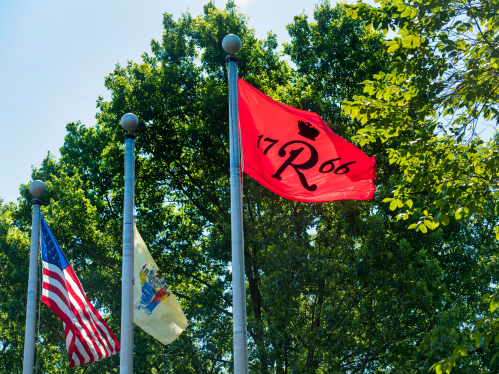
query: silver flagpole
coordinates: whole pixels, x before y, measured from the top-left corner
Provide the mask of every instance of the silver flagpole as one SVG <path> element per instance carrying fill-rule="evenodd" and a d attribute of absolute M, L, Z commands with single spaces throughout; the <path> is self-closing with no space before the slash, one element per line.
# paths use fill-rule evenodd
<path fill-rule="evenodd" d="M 44 202 L 39 199 L 46 191 L 45 183 L 39 180 L 34 180 L 29 187 L 29 191 L 34 197 L 31 202 L 33 207 L 32 218 L 31 246 L 30 253 L 28 287 L 26 320 L 24 348 L 23 374 L 32 374 L 34 369 L 35 341 L 36 310 L 37 290 L 37 280 L 38 260 L 40 237 L 40 207 Z"/>
<path fill-rule="evenodd" d="M 129 132 L 124 135 L 125 141 L 125 166 L 123 230 L 123 250 L 122 273 L 122 293 L 120 359 L 120 374 L 133 374 L 133 288 L 132 284 L 133 264 L 133 225 L 134 219 L 133 215 L 134 199 L 134 140 L 137 135 L 130 133 L 138 127 L 138 119 L 133 113 L 126 113 L 121 120 L 121 125 L 124 130 Z"/>
<path fill-rule="evenodd" d="M 233 55 L 239 51 L 241 46 L 241 41 L 236 35 L 230 34 L 223 39 L 222 47 L 229 55 L 225 58 L 228 66 L 229 104 L 229 122 L 230 158 L 231 204 L 231 225 L 232 247 L 232 270 L 233 292 L 233 336 L 234 374 L 248 374 L 248 369 L 246 311 L 245 282 L 244 249 L 243 224 L 240 152 L 237 89 L 237 64 L 238 58 Z"/>

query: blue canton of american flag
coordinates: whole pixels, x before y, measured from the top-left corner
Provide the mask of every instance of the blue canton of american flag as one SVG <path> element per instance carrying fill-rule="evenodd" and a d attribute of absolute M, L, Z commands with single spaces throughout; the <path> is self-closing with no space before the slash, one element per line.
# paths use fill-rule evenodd
<path fill-rule="evenodd" d="M 116 354 L 119 350 L 119 344 L 116 338 L 100 315 L 87 299 L 80 283 L 67 259 L 50 230 L 42 215 L 41 219 L 43 277 L 42 302 L 52 309 L 63 322 L 65 340 L 71 367 L 98 360 Z"/>

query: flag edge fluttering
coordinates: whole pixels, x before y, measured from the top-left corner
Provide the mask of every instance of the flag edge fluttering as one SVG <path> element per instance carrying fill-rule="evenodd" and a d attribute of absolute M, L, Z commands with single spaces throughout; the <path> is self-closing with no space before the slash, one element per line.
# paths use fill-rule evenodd
<path fill-rule="evenodd" d="M 41 224 L 40 231 L 40 240 L 42 237 L 43 227 L 45 227 L 49 235 L 55 246 L 59 248 L 60 252 L 68 263 L 68 266 L 62 270 L 64 277 L 66 284 L 66 291 L 69 298 L 69 290 L 67 290 L 67 279 L 64 273 L 67 267 L 71 268 L 72 274 L 68 272 L 76 286 L 82 294 L 88 306 L 95 317 L 106 328 L 109 335 L 109 340 L 114 344 L 114 348 L 109 347 L 110 353 L 94 359 L 90 356 L 90 360 L 86 362 L 82 362 L 78 359 L 79 363 L 75 365 L 75 361 L 72 356 L 75 354 L 76 346 L 75 340 L 78 335 L 75 327 L 70 317 L 61 310 L 56 301 L 45 295 L 43 291 L 52 292 L 49 288 L 45 288 L 45 285 L 50 288 L 50 283 L 46 283 L 45 277 L 51 278 L 49 275 L 42 272 L 42 289 L 41 300 L 43 304 L 50 308 L 63 324 L 63 326 L 68 328 L 72 334 L 71 342 L 68 347 L 67 340 L 68 335 L 65 328 L 63 333 L 66 341 L 66 349 L 70 363 L 70 367 L 74 367 L 83 365 L 116 355 L 120 350 L 120 345 L 116 337 L 105 320 L 88 299 L 82 285 L 71 264 L 62 250 L 55 237 L 44 218 L 40 213 Z M 48 269 L 49 263 L 44 264 L 43 253 L 45 245 L 43 240 L 41 240 L 41 246 L 40 251 L 43 270 Z M 62 318 L 53 307 L 52 302 L 56 308 L 67 318 Z M 100 327 L 96 326 L 97 330 L 100 335 Z M 64 320 L 69 318 L 69 323 Z M 72 275 L 76 278 L 76 283 Z M 92 344 L 101 344 L 99 342 Z M 71 301 L 67 299 L 68 303 Z M 58 287 L 53 285 L 51 286 Z"/>
<path fill-rule="evenodd" d="M 269 190 L 284 198 L 294 201 L 312 203 L 319 203 L 340 200 L 371 200 L 376 192 L 375 178 L 377 169 L 377 165 L 375 157 L 366 155 L 360 148 L 333 132 L 327 124 L 317 113 L 295 108 L 277 101 L 273 99 L 246 81 L 238 77 L 238 99 L 239 103 L 243 102 L 247 110 L 251 113 L 251 106 L 249 103 L 249 98 L 243 99 L 242 96 L 247 94 L 244 90 L 244 86 L 249 86 L 250 91 L 259 95 L 262 99 L 275 106 L 280 110 L 286 111 L 291 115 L 311 123 L 324 131 L 328 137 L 333 138 L 342 143 L 348 144 L 349 147 L 353 147 L 364 155 L 372 163 L 361 175 L 365 176 L 364 179 L 370 183 L 370 188 L 361 190 L 347 189 L 332 191 L 326 194 L 314 193 L 290 193 L 282 190 L 267 181 L 267 179 L 252 166 L 246 162 L 247 158 L 243 156 L 243 172 Z M 241 108 L 239 108 L 239 125 L 241 137 L 243 133 L 241 122 Z M 244 142 L 241 138 L 242 147 L 241 151 L 243 155 L 245 151 L 244 146 Z"/>
<path fill-rule="evenodd" d="M 141 297 L 142 291 L 142 286 L 138 269 L 139 267 L 138 261 L 138 257 L 136 252 L 138 249 L 136 248 L 143 245 L 145 250 L 152 260 L 158 269 L 159 269 L 147 246 L 143 240 L 134 221 L 133 229 L 134 235 L 134 260 L 133 264 L 134 284 L 134 311 L 136 309 Z M 163 339 L 163 340 L 151 334 L 150 332 L 145 330 L 144 327 L 139 324 L 137 319 L 139 318 L 137 312 L 134 312 L 134 320 L 134 324 L 140 328 L 144 332 L 152 337 L 164 345 L 170 344 L 178 338 L 185 330 L 188 326 L 188 322 L 183 310 L 178 302 L 175 298 L 174 293 L 168 285 L 167 286 L 179 308 L 185 320 L 186 325 L 182 329 L 177 323 L 176 325 L 181 329 L 174 338 L 170 340 Z M 136 286 L 140 284 L 140 288 Z M 165 304 L 163 307 L 167 307 Z"/>

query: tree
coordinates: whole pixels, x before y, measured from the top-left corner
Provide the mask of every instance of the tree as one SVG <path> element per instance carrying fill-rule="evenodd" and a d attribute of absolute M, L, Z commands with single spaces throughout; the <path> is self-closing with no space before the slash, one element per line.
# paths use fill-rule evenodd
<path fill-rule="evenodd" d="M 358 134 L 359 144 L 366 144 L 380 140 L 390 146 L 390 141 L 404 133 L 413 132 L 413 138 L 396 148 L 389 148 L 390 162 L 397 164 L 405 174 L 390 201 L 392 209 L 407 207 L 399 216 L 406 219 L 413 214 L 418 220 L 415 228 L 424 232 L 440 223 L 447 224 L 451 215 L 457 219 L 484 215 L 487 202 L 497 200 L 497 142 L 495 136 L 487 144 L 479 137 L 480 123 L 485 121 L 495 127 L 499 118 L 498 106 L 499 92 L 497 85 L 499 54 L 499 20 L 497 13 L 499 1 L 440 1 L 420 0 L 416 1 L 382 0 L 380 8 L 374 8 L 362 3 L 350 7 L 349 13 L 370 23 L 376 29 L 397 30 L 400 36 L 386 42 L 387 52 L 391 53 L 393 70 L 374 75 L 374 80 L 364 81 L 364 92 L 367 96 L 360 95 L 346 105 L 345 111 L 366 125 Z M 431 198 L 428 205 L 420 204 L 417 200 L 423 193 Z"/>
<path fill-rule="evenodd" d="M 393 193 L 393 197 L 385 199 L 391 210 L 401 210 L 396 219 L 410 220 L 409 228 L 426 233 L 428 229 L 435 230 L 440 224 L 447 225 L 454 219 L 466 218 L 475 222 L 482 217 L 489 216 L 492 209 L 497 216 L 498 188 L 498 139 L 496 134 L 487 143 L 479 137 L 484 125 L 496 127 L 499 119 L 499 88 L 496 81 L 499 75 L 498 1 L 438 1 L 424 0 L 410 1 L 382 0 L 379 9 L 362 3 L 348 7 L 348 13 L 371 24 L 374 30 L 397 31 L 399 36 L 385 42 L 386 50 L 391 56 L 392 69 L 388 72 L 380 72 L 364 82 L 364 94 L 346 103 L 345 112 L 365 124 L 356 137 L 360 145 L 380 141 L 388 145 L 390 162 L 398 165 L 403 174 Z M 497 336 L 494 319 L 484 319 L 477 324 L 475 334 L 477 347 L 487 346 L 493 336 Z M 456 349 L 451 357 L 435 366 L 437 372 L 450 372 L 457 358 L 471 350 L 463 345 Z M 487 218 L 484 222 L 490 230 L 494 230 L 499 240 L 499 227 L 492 224 L 493 220 Z M 488 295 L 492 313 L 498 296 Z"/>
<path fill-rule="evenodd" d="M 170 373 L 232 373 L 229 183 L 227 76 L 221 41 L 230 32 L 242 37 L 239 67 L 240 76 L 274 98 L 297 107 L 317 111 L 338 134 L 348 138 L 363 126 L 341 113 L 338 103 L 362 92 L 359 84 L 375 72 L 389 67 L 381 35 L 365 28 L 365 22 L 346 17 L 345 11 L 324 1 L 316 6 L 313 23 L 300 14 L 288 27 L 293 40 L 284 48 L 297 68 L 293 68 L 277 53 L 277 40 L 273 33 L 259 41 L 232 1 L 220 10 L 210 1 L 199 18 L 186 13 L 177 21 L 165 13 L 163 41 L 152 41 L 152 56 L 144 54 L 141 62 L 118 66 L 105 82 L 113 100 L 98 100 L 98 124 L 90 129 L 79 123 L 70 123 L 59 161 L 49 156 L 34 172 L 31 178 L 46 180 L 49 188 L 42 211 L 71 262 L 90 298 L 103 310 L 112 330 L 119 335 L 123 176 L 123 140 L 119 120 L 125 112 L 135 112 L 140 119 L 136 149 L 136 218 L 138 229 L 184 310 L 190 325 L 176 341 L 166 347 L 135 328 L 134 364 L 137 372 Z M 407 230 L 382 201 L 401 175 L 376 143 L 366 150 L 376 154 L 380 170 L 377 176 L 378 194 L 373 201 L 305 204 L 283 199 L 244 176 L 245 253 L 250 371 L 254 373 L 348 373 L 389 372 L 422 373 L 460 338 L 456 332 L 449 341 L 441 340 L 442 332 L 473 314 L 479 293 L 491 292 L 490 283 L 498 281 L 491 270 L 496 264 L 497 243 L 489 237 L 484 222 L 495 222 L 495 217 L 486 217 L 474 223 L 453 222 L 425 236 Z M 69 372 L 63 342 L 48 327 L 60 325 L 50 310 L 42 308 L 38 357 L 45 372 Z M 6 208 L 25 244 L 30 222 L 29 192 L 24 184 L 18 206 Z M 113 357 L 71 372 L 116 372 L 118 357 Z M 20 357 L 22 348 L 17 346 L 0 354 L 6 373 L 20 372 L 20 366 L 8 360 L 8 355 Z M 4 300 L 12 295 L 8 290 L 0 301 L 0 311 L 5 309 Z M 484 260 L 476 263 L 477 242 Z M 470 366 L 479 371 L 482 363 L 475 359 Z M 14 320 L 22 327 L 21 311 Z M 27 265 L 20 258 L 19 265 L 26 272 Z M 344 48 L 351 41 L 357 48 Z"/>
<path fill-rule="evenodd" d="M 3 205 L 3 200 L 0 199 L 0 280 L 1 287 L 0 289 L 1 305 L 0 313 L 1 319 L 5 322 L 0 325 L 0 345 L 2 352 L 9 352 L 9 355 L 1 354 L 2 367 L 22 367 L 22 354 L 24 339 L 24 329 L 23 316 L 25 319 L 26 299 L 26 294 L 24 285 L 28 275 L 23 272 L 27 267 L 25 263 L 23 267 L 24 260 L 29 254 L 29 242 L 27 237 L 19 230 L 12 227 L 12 213 L 15 208 L 13 204 L 9 205 Z"/>

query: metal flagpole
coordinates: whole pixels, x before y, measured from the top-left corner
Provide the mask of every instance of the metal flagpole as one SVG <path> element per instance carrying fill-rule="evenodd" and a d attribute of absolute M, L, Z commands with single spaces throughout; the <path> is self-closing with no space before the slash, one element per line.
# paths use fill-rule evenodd
<path fill-rule="evenodd" d="M 133 215 L 134 199 L 134 140 L 137 135 L 130 133 L 138 127 L 138 117 L 131 113 L 127 113 L 121 119 L 121 127 L 128 132 L 124 134 L 125 142 L 125 166 L 123 232 L 123 250 L 122 273 L 122 297 L 121 320 L 120 363 L 120 374 L 133 374 L 133 288 L 132 284 L 133 264 L 133 225 L 134 219 Z"/>
<path fill-rule="evenodd" d="M 237 64 L 238 58 L 233 55 L 239 51 L 241 46 L 241 41 L 236 35 L 230 34 L 223 39 L 222 48 L 229 54 L 226 58 L 228 69 L 229 99 L 229 122 L 230 158 L 231 204 L 231 225 L 232 247 L 232 270 L 233 292 L 233 336 L 234 374 L 247 374 L 248 370 L 246 311 L 244 251 L 243 222 L 242 199 L 239 129 L 237 93 Z"/>
<path fill-rule="evenodd" d="M 34 369 L 35 337 L 36 313 L 37 277 L 40 236 L 40 207 L 44 202 L 39 199 L 46 191 L 45 183 L 39 180 L 35 180 L 30 184 L 29 191 L 34 197 L 31 202 L 33 207 L 30 257 L 29 270 L 27 304 L 26 320 L 24 348 L 23 374 L 32 374 Z"/>

